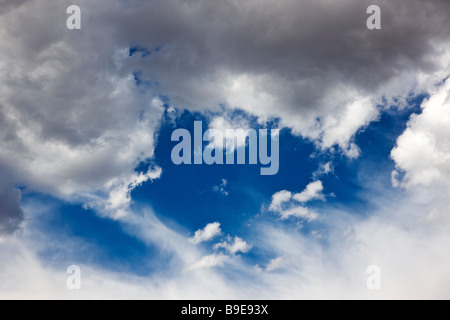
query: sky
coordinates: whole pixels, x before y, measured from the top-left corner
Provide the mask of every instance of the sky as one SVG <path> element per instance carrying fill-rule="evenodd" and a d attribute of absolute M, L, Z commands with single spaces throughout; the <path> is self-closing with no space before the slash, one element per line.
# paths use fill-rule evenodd
<path fill-rule="evenodd" d="M 343 0 L 339 1 L 321 0 L 189 0 L 75 0 L 0 0 L 0 299 L 450 299 L 450 199 L 450 24 L 450 2 L 442 0 Z M 260 153 L 256 164 L 250 163 L 251 141 L 238 147 L 247 151 L 245 164 L 193 164 L 198 151 L 192 146 L 191 163 L 175 164 L 172 154 L 182 140 L 174 138 L 174 132 L 183 132 L 196 140 L 195 123 L 201 123 L 201 132 L 215 133 L 217 138 L 202 142 L 202 149 L 226 158 L 229 138 L 219 144 L 217 134 L 225 136 L 228 129 L 254 130 L 257 136 L 256 150 L 261 153 L 261 141 L 267 141 L 269 154 L 278 159 L 278 170 L 264 176 Z M 80 29 L 67 29 L 68 6 L 77 5 L 81 10 Z M 379 6 L 381 29 L 368 29 L 368 6 Z M 72 267 L 77 266 L 79 288 L 69 286 Z"/>

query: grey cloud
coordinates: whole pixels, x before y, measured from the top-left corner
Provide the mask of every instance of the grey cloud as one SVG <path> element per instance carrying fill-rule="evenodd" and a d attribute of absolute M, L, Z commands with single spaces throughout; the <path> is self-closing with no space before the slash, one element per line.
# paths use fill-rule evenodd
<path fill-rule="evenodd" d="M 41 1 L 28 3 L 9 9 L 0 21 L 2 31 L 0 45 L 0 163 L 8 164 L 8 169 L 0 165 L 1 171 L 8 170 L 13 184 L 24 185 L 28 188 L 71 200 L 98 201 L 99 197 L 108 197 L 110 192 L 124 181 L 132 184 L 137 177 L 134 170 L 138 163 L 152 157 L 154 148 L 154 134 L 163 111 L 160 101 L 150 93 L 141 93 L 136 86 L 132 75 L 118 71 L 113 58 L 117 48 L 114 37 L 110 37 L 107 25 L 90 31 L 70 32 L 66 27 L 66 9 L 70 2 Z M 89 16 L 89 5 L 83 6 L 83 19 Z"/>
<path fill-rule="evenodd" d="M 317 123 L 316 119 L 346 112 L 348 104 L 360 97 L 379 98 L 384 95 L 406 95 L 416 87 L 415 78 L 420 72 L 430 76 L 443 68 L 438 59 L 446 52 L 436 45 L 448 44 L 450 3 L 443 1 L 375 1 L 382 9 L 382 30 L 370 31 L 366 28 L 366 9 L 373 1 L 346 0 L 337 2 L 309 0 L 301 1 L 212 1 L 198 0 L 187 3 L 180 1 L 153 1 L 138 5 L 136 9 L 114 17 L 119 39 L 123 42 L 130 39 L 149 48 L 163 47 L 162 51 L 145 59 L 135 58 L 127 65 L 131 69 L 145 69 L 144 76 L 161 84 L 159 89 L 170 96 L 176 105 L 193 109 L 211 108 L 220 103 L 227 103 L 232 107 L 240 107 L 259 116 L 281 116 L 284 125 L 292 127 L 299 133 L 316 138 L 325 132 L 313 130 L 324 123 Z M 259 99 L 235 101 L 229 96 L 237 93 L 228 89 L 236 78 L 243 75 L 250 77 L 247 94 L 267 93 L 273 100 L 264 105 Z M 374 119 L 374 115 L 366 119 L 361 119 L 360 125 Z M 324 122 L 339 121 L 338 116 Z"/>
<path fill-rule="evenodd" d="M 276 74 L 294 82 L 300 79 L 323 79 L 324 75 L 342 76 L 342 80 L 346 80 L 358 85 L 372 88 L 407 67 L 430 68 L 424 59 L 426 54 L 430 53 L 429 39 L 447 38 L 449 27 L 444 22 L 449 13 L 450 4 L 442 1 L 430 1 L 426 4 L 421 1 L 377 1 L 382 8 L 383 30 L 370 32 L 366 29 L 365 21 L 368 16 L 364 11 L 374 1 L 362 1 L 348 0 L 333 4 L 328 1 L 286 1 L 276 4 L 271 1 L 199 1 L 190 1 L 188 5 L 181 1 L 154 1 L 140 5 L 136 11 L 118 18 L 121 37 L 130 37 L 150 47 L 165 44 L 174 45 L 159 61 L 174 64 L 180 59 L 183 68 L 177 70 L 192 76 L 210 72 L 221 66 L 239 72 L 264 73 Z M 367 71 L 372 71 L 375 77 L 369 77 Z M 158 67 L 149 63 L 149 68 Z"/>
<path fill-rule="evenodd" d="M 19 190 L 10 188 L 2 188 L 0 191 L 0 236 L 5 235 L 11 234 L 19 228 L 20 224 L 23 220 L 23 213 L 20 207 L 21 192 Z"/>
<path fill-rule="evenodd" d="M 11 10 L 23 4 L 30 0 L 1 0 L 0 3 L 0 15 L 6 13 Z"/>
<path fill-rule="evenodd" d="M 52 97 L 53 102 L 58 102 L 54 109 L 38 107 L 33 99 L 26 113 L 33 115 L 37 112 L 50 112 L 49 123 L 43 130 L 44 136 L 51 137 L 53 131 L 75 143 L 101 134 L 102 122 L 115 119 L 86 115 L 91 125 L 80 132 L 79 125 L 86 119 L 70 112 L 73 117 L 61 124 L 60 118 L 68 115 L 63 102 L 88 96 L 86 85 L 94 82 L 107 70 L 111 72 L 111 57 L 115 49 L 135 43 L 151 49 L 162 47 L 161 51 L 142 59 L 134 57 L 128 61 L 122 73 L 144 69 L 143 76 L 155 83 L 153 92 L 169 95 L 175 105 L 192 109 L 214 108 L 220 103 L 227 103 L 232 107 L 240 107 L 259 116 L 281 116 L 287 126 L 295 127 L 302 134 L 315 136 L 311 130 L 316 124 L 316 119 L 332 112 L 339 114 L 356 95 L 378 97 L 388 82 L 410 72 L 431 73 L 441 67 L 434 59 L 441 54 L 431 43 L 448 41 L 450 4 L 444 1 L 376 1 L 382 8 L 382 30 L 368 31 L 365 25 L 367 8 L 373 1 L 344 0 L 337 3 L 307 0 L 301 1 L 288 0 L 276 4 L 272 1 L 206 1 L 155 0 L 149 1 L 108 2 L 81 1 L 83 28 L 79 33 L 71 33 L 64 29 L 65 3 L 39 5 L 46 9 L 36 10 L 33 16 L 22 16 L 21 27 L 10 28 L 22 43 L 22 55 L 34 64 L 51 61 L 65 67 L 53 85 L 40 93 Z M 242 74 L 249 77 L 256 93 L 266 93 L 274 99 L 265 105 L 257 106 L 258 100 L 237 102 L 230 98 L 229 85 Z M 19 99 L 14 105 L 26 105 L 27 101 Z M 106 98 L 99 95 L 100 104 Z M 54 46 L 58 43 L 65 44 L 60 48 Z"/>

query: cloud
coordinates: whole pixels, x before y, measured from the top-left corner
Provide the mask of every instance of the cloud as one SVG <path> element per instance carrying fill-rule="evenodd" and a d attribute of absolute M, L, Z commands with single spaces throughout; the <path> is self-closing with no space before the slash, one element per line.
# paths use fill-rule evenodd
<path fill-rule="evenodd" d="M 212 239 L 221 234 L 221 232 L 220 223 L 216 222 L 209 224 L 205 226 L 205 228 L 197 230 L 192 238 L 189 239 L 190 242 L 194 244 L 198 244 L 202 242 L 208 241 Z"/>
<path fill-rule="evenodd" d="M 25 299 L 30 298 L 41 299 L 156 299 L 163 297 L 169 299 L 176 299 L 183 296 L 207 299 L 213 295 L 224 298 L 235 294 L 235 290 L 227 285 L 224 278 L 211 270 L 202 269 L 202 273 L 188 272 L 182 272 L 182 269 L 177 269 L 177 260 L 172 261 L 175 265 L 171 264 L 164 272 L 146 276 L 139 276 L 112 271 L 108 268 L 104 269 L 96 265 L 88 263 L 77 263 L 78 257 L 74 256 L 73 252 L 64 257 L 65 250 L 59 251 L 59 258 L 63 260 L 62 264 L 44 263 L 38 253 L 38 249 L 45 239 L 39 239 L 39 243 L 34 243 L 22 237 L 9 237 L 2 245 L 0 256 L 3 262 L 0 267 L 0 279 L 2 283 L 0 290 L 0 298 L 5 299 Z M 66 272 L 67 267 L 75 262 L 81 268 L 81 290 L 68 290 L 65 285 L 69 276 Z M 54 248 L 53 243 L 47 241 L 45 248 Z M 70 247 L 71 243 L 64 243 L 63 249 Z M 179 270 L 176 274 L 173 269 Z M 76 243 L 77 239 L 72 239 Z"/>
<path fill-rule="evenodd" d="M 10 188 L 0 188 L 0 237 L 5 236 L 11 234 L 17 230 L 22 222 L 24 216 L 21 207 L 20 208 L 21 193 L 19 190 Z"/>
<path fill-rule="evenodd" d="M 414 229 L 407 229 L 399 223 L 387 219 L 387 215 L 382 214 L 369 220 L 351 222 L 347 218 L 332 220 L 335 226 L 327 232 L 326 239 L 332 239 L 330 248 L 321 247 L 318 242 L 304 236 L 271 226 L 266 227 L 261 237 L 262 243 L 257 243 L 281 256 L 270 261 L 262 274 L 269 287 L 284 288 L 276 293 L 277 298 L 290 296 L 298 299 L 304 298 L 335 299 L 428 299 L 448 297 L 450 293 L 448 289 L 449 278 L 444 266 L 448 266 L 450 262 L 444 253 L 450 237 L 444 234 L 443 229 L 435 225 L 407 224 Z M 365 285 L 369 276 L 366 271 L 369 265 L 378 265 L 381 270 L 381 290 L 370 291 Z M 409 205 L 396 213 L 404 215 L 411 211 Z M 345 222 L 351 223 L 351 233 L 345 232 Z M 286 257 L 299 257 L 292 260 Z M 343 293 L 342 287 L 348 288 Z"/>
<path fill-rule="evenodd" d="M 333 163 L 332 161 L 328 161 L 330 162 L 322 163 L 320 164 L 318 169 L 314 172 L 313 173 L 313 178 L 316 179 L 321 176 L 329 174 L 334 172 L 334 168 Z"/>
<path fill-rule="evenodd" d="M 434 83 L 445 78 L 449 60 L 448 43 L 450 3 L 435 0 L 424 6 L 422 0 L 382 1 L 383 29 L 372 32 L 365 27 L 367 2 L 354 0 L 346 0 L 331 6 L 327 0 L 285 1 L 279 6 L 268 0 L 227 0 L 213 6 L 205 0 L 196 0 L 185 6 L 174 0 L 156 0 L 149 3 L 131 1 L 130 9 L 124 14 L 122 1 L 78 1 L 82 10 L 82 30 L 70 32 L 65 26 L 67 2 L 3 1 L 1 10 L 0 63 L 0 141 L 0 162 L 12 175 L 12 185 L 24 185 L 30 190 L 46 193 L 71 201 L 87 202 L 101 193 L 106 206 L 113 206 L 109 195 L 116 192 L 117 185 L 125 185 L 134 178 L 137 165 L 153 157 L 155 135 L 164 111 L 159 96 L 167 96 L 174 107 L 204 112 L 221 108 L 242 109 L 262 122 L 280 117 L 279 125 L 314 141 L 320 150 L 336 145 L 350 158 L 358 157 L 359 150 L 354 140 L 355 134 L 377 118 L 380 111 L 378 104 L 404 106 L 408 95 L 425 91 Z M 228 125 L 231 120 L 225 116 L 212 121 L 215 126 Z M 130 54 L 130 46 L 140 46 L 147 54 Z M 136 71 L 140 74 L 140 81 L 135 80 Z M 119 208 L 118 217 L 125 212 Z"/>
<path fill-rule="evenodd" d="M 315 220 L 318 216 L 318 215 L 315 211 L 305 207 L 301 206 L 293 206 L 293 207 L 286 209 L 282 210 L 278 212 L 282 220 L 285 220 L 291 217 L 302 218 L 308 221 Z"/>
<path fill-rule="evenodd" d="M 394 105 L 406 107 L 406 98 L 417 93 L 431 92 L 432 98 L 423 105 L 422 113 L 412 117 L 391 155 L 397 166 L 393 181 L 407 187 L 408 197 L 400 204 L 390 198 L 372 199 L 382 208 L 371 217 L 357 220 L 329 212 L 328 228 L 323 233 L 324 246 L 299 233 L 277 225 L 253 226 L 256 240 L 251 243 L 278 257 L 300 256 L 297 266 L 264 275 L 256 282 L 244 263 L 238 261 L 241 272 L 233 282 L 212 268 L 202 270 L 202 274 L 178 275 L 185 265 L 221 265 L 227 258 L 198 251 L 183 236 L 167 227 L 153 215 L 128 215 L 120 219 L 129 231 L 148 245 L 156 243 L 161 250 L 176 256 L 168 267 L 170 276 L 136 277 L 108 272 L 101 268 L 86 266 L 85 290 L 78 293 L 65 291 L 65 270 L 44 264 L 39 256 L 40 249 L 54 249 L 43 234 L 38 246 L 32 239 L 15 235 L 2 239 L 0 254 L 0 297 L 64 297 L 249 298 L 450 298 L 448 216 L 449 208 L 446 189 L 448 185 L 448 83 L 435 92 L 434 84 L 448 76 L 450 1 L 379 0 L 382 11 L 382 30 L 369 31 L 365 28 L 366 8 L 372 2 L 347 0 L 332 4 L 327 0 L 287 0 L 279 5 L 270 0 L 184 1 L 175 0 L 130 1 L 126 11 L 121 1 L 78 1 L 83 13 L 82 31 L 72 32 L 65 28 L 67 3 L 50 1 L 2 1 L 0 25 L 0 170 L 2 178 L 0 196 L 7 210 L 1 212 L 1 227 L 4 233 L 12 233 L 23 219 L 19 206 L 20 194 L 13 186 L 21 186 L 68 200 L 89 203 L 98 198 L 103 206 L 121 215 L 130 202 L 129 191 L 151 176 L 133 171 L 139 164 L 153 157 L 155 133 L 164 110 L 158 95 L 166 95 L 174 107 L 203 112 L 218 110 L 220 104 L 230 109 L 240 108 L 264 122 L 280 117 L 279 125 L 313 141 L 321 151 L 336 146 L 351 159 L 359 155 L 355 134 L 377 119 L 381 109 Z M 287 216 L 308 216 L 308 209 L 296 203 L 291 192 L 286 191 L 272 199 L 274 211 L 287 212 Z M 382 271 L 382 291 L 370 293 L 365 286 L 367 265 L 379 265 Z M 130 42 L 148 48 L 150 55 L 129 55 Z M 222 248 L 230 253 L 245 246 L 236 239 L 223 242 Z M 137 71 L 151 87 L 144 90 L 132 74 Z M 302 193 L 301 199 L 307 199 L 318 192 Z"/>
<path fill-rule="evenodd" d="M 282 205 L 287 202 L 291 200 L 292 196 L 292 193 L 286 190 L 283 190 L 276 193 L 272 196 L 272 201 L 269 207 L 269 210 L 274 211 L 281 211 L 282 209 Z"/>
<path fill-rule="evenodd" d="M 291 265 L 295 263 L 295 259 L 291 258 L 293 257 L 289 257 L 281 256 L 283 257 L 278 257 L 274 259 L 271 260 L 267 266 L 266 265 L 265 271 L 270 272 L 272 272 L 286 267 Z"/>
<path fill-rule="evenodd" d="M 316 219 L 319 215 L 314 211 L 302 205 L 313 200 L 325 200 L 323 193 L 322 195 L 323 187 L 322 182 L 318 180 L 307 185 L 305 189 L 301 193 L 293 194 L 289 191 L 284 190 L 276 193 L 272 196 L 272 201 L 269 207 L 270 212 L 271 211 L 277 212 L 283 220 L 293 217 L 301 218 L 310 221 Z"/>
<path fill-rule="evenodd" d="M 389 105 L 394 103 L 403 107 L 409 94 L 422 92 L 433 79 L 438 80 L 446 76 L 444 70 L 449 60 L 446 54 L 449 27 L 444 25 L 450 11 L 450 4 L 435 0 L 425 7 L 422 1 L 381 1 L 383 28 L 374 32 L 366 28 L 366 9 L 371 3 L 363 1 L 347 0 L 331 6 L 326 0 L 286 1 L 276 7 L 271 1 L 224 1 L 214 7 L 202 0 L 198 0 L 188 9 L 181 9 L 175 1 L 157 1 L 139 6 L 139 12 L 133 12 L 133 22 L 126 15 L 115 22 L 121 25 L 122 36 L 146 22 L 147 30 L 134 33 L 134 37 L 143 47 L 152 48 L 164 44 L 158 53 L 144 59 L 132 58 L 127 68 L 140 68 L 149 81 L 158 81 L 160 90 L 170 96 L 175 106 L 202 111 L 217 108 L 221 104 L 233 109 L 240 108 L 258 117 L 261 122 L 280 117 L 282 127 L 292 128 L 293 132 L 315 141 L 321 149 L 336 145 L 351 158 L 358 157 L 359 150 L 354 141 L 355 134 L 379 116 L 378 104 Z M 311 22 L 311 16 L 322 17 Z"/>
<path fill-rule="evenodd" d="M 224 147 L 227 152 L 234 152 L 236 149 L 244 147 L 247 145 L 247 131 L 250 127 L 249 121 L 243 116 L 231 116 L 225 113 L 221 116 L 217 116 L 213 118 L 209 124 L 209 129 L 217 130 L 221 132 L 224 138 L 225 145 L 223 146 L 223 142 L 213 141 L 209 147 L 213 147 L 218 144 L 219 147 Z M 234 135 L 228 135 L 226 130 L 234 130 Z"/>
<path fill-rule="evenodd" d="M 185 271 L 193 271 L 215 267 L 220 267 L 224 266 L 224 264 L 229 258 L 229 256 L 225 255 L 218 254 L 214 254 L 203 257 L 198 261 L 197 261 L 189 265 L 185 268 Z"/>
<path fill-rule="evenodd" d="M 230 238 L 225 241 L 223 241 L 214 245 L 214 249 L 223 249 L 229 253 L 229 254 L 234 255 L 240 252 L 245 253 L 246 253 L 251 250 L 252 246 L 252 245 L 243 240 L 242 238 L 235 236 L 233 240 Z"/>
<path fill-rule="evenodd" d="M 131 192 L 136 188 L 140 186 L 145 182 L 154 180 L 160 178 L 162 172 L 161 168 L 158 167 L 153 170 L 150 168 L 146 174 L 141 173 L 132 175 L 126 179 L 114 179 L 106 186 L 109 191 L 107 198 L 102 196 L 96 197 L 92 200 L 85 199 L 85 207 L 94 209 L 98 212 L 114 219 L 119 219 L 127 215 L 129 210 L 130 204 L 132 203 Z"/>
<path fill-rule="evenodd" d="M 320 145 L 323 148 L 330 148 L 337 144 L 344 152 L 351 159 L 359 157 L 359 149 L 352 140 L 355 133 L 359 130 L 378 118 L 379 113 L 374 103 L 368 99 L 359 99 L 347 105 L 345 110 L 337 116 L 332 114 L 328 114 L 324 117 L 322 129 L 324 133 Z"/>
<path fill-rule="evenodd" d="M 291 197 L 295 200 L 299 202 L 304 203 L 317 199 L 324 200 L 324 195 L 322 194 L 323 188 L 322 182 L 318 180 L 307 185 L 305 189 L 300 193 L 295 194 Z"/>
<path fill-rule="evenodd" d="M 187 271 L 193 271 L 203 269 L 207 269 L 219 266 L 219 267 L 223 267 L 225 263 L 232 262 L 232 257 L 239 253 L 246 253 L 251 250 L 252 246 L 241 238 L 236 236 L 233 239 L 228 235 L 225 240 L 215 244 L 212 248 L 216 251 L 220 249 L 224 249 L 223 253 L 218 253 L 216 252 L 212 254 L 206 255 L 192 263 L 189 264 L 182 270 Z M 196 231 L 194 237 L 189 239 L 189 242 L 196 244 L 212 239 L 221 233 L 220 224 L 219 222 L 209 224 L 203 229 Z"/>
<path fill-rule="evenodd" d="M 447 254 L 450 238 L 448 231 L 448 222 L 426 222 L 416 219 L 424 214 L 417 194 L 413 193 L 393 202 L 389 194 L 380 198 L 380 207 L 374 215 L 363 219 L 332 208 L 320 213 L 329 217 L 323 220 L 323 238 L 319 240 L 313 239 L 308 235 L 296 232 L 290 227 L 271 223 L 266 220 L 253 224 L 251 230 L 252 243 L 267 256 L 271 255 L 277 257 L 263 262 L 266 267 L 257 269 L 243 259 L 220 253 L 205 254 L 187 242 L 185 237 L 166 226 L 149 213 L 143 218 L 131 213 L 119 221 L 126 220 L 127 230 L 149 245 L 153 243 L 176 258 L 170 260 L 163 271 L 144 276 L 138 276 L 116 272 L 91 264 L 79 264 L 82 271 L 82 290 L 66 290 L 65 285 L 67 277 L 66 267 L 79 259 L 71 252 L 66 255 L 64 249 L 58 252 L 66 264 L 56 266 L 51 260 L 44 263 L 39 254 L 43 249 L 54 250 L 56 245 L 70 251 L 72 244 L 79 245 L 79 239 L 72 239 L 65 243 L 48 241 L 48 234 L 29 228 L 33 220 L 28 221 L 24 232 L 8 238 L 1 243 L 0 260 L 5 263 L 0 264 L 0 297 L 7 299 L 15 298 L 72 299 L 130 299 L 134 298 L 153 299 L 161 298 L 176 299 L 271 299 L 442 299 L 450 296 L 448 271 L 450 260 Z M 366 271 L 369 265 L 378 265 L 381 271 L 381 290 L 368 290 L 366 286 L 368 275 Z M 33 212 L 27 207 L 27 215 L 34 216 Z"/>
<path fill-rule="evenodd" d="M 2 98 L 0 105 L 0 163 L 9 169 L 11 184 L 24 186 L 29 190 L 45 193 L 71 201 L 88 203 L 93 198 L 103 199 L 103 206 L 113 210 L 119 198 L 119 188 L 123 188 L 125 195 L 116 213 L 110 212 L 112 216 L 124 215 L 128 189 L 136 178 L 134 170 L 138 164 L 153 157 L 154 145 L 154 135 L 163 112 L 161 101 L 151 93 L 141 94 L 132 73 L 123 73 L 113 65 L 117 50 L 115 39 L 109 38 L 107 28 L 89 26 L 89 19 L 83 20 L 85 28 L 92 30 L 80 37 L 66 29 L 65 24 L 67 4 L 61 3 L 55 4 L 50 1 L 35 3 L 29 1 L 9 2 L 3 6 L 0 14 L 7 10 L 9 14 L 3 14 L 0 24 L 2 29 L 0 63 L 0 94 Z M 82 10 L 84 19 L 90 10 Z M 98 38 L 103 38 L 102 45 L 98 45 Z"/>
<path fill-rule="evenodd" d="M 233 256 L 240 252 L 242 253 L 246 253 L 251 250 L 252 246 L 241 238 L 236 236 L 232 239 L 229 235 L 226 239 L 214 245 L 212 249 L 216 250 L 223 249 L 224 253 L 215 253 L 203 256 L 203 257 L 187 265 L 187 266 L 182 269 L 187 272 L 218 267 L 223 267 L 227 263 L 231 263 Z M 197 244 L 201 242 L 210 240 L 221 233 L 220 224 L 216 222 L 217 223 L 208 224 L 204 229 L 198 230 L 193 237 L 188 240 L 192 243 Z"/>
<path fill-rule="evenodd" d="M 228 182 L 226 179 L 222 179 L 222 181 L 220 185 L 217 185 L 213 187 L 213 191 L 214 191 L 221 194 L 225 196 L 228 196 L 229 193 L 228 192 L 226 189 Z"/>
<path fill-rule="evenodd" d="M 450 178 L 450 81 L 447 80 L 443 85 L 436 89 L 429 99 L 423 102 L 421 113 L 412 115 L 404 132 L 397 140 L 396 147 L 392 150 L 391 155 L 396 164 L 396 171 L 393 172 L 393 184 L 408 187 L 420 185 L 425 186 L 431 186 L 436 183 L 445 185 L 450 188 L 449 180 Z M 398 180 L 401 172 L 405 173 L 402 179 Z"/>

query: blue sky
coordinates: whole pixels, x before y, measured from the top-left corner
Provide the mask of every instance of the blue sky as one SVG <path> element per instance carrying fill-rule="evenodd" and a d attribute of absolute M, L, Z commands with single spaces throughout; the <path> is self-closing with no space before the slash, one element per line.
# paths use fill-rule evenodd
<path fill-rule="evenodd" d="M 273 212 L 268 209 L 272 194 L 284 189 L 299 192 L 315 179 L 314 174 L 322 163 L 332 163 L 333 171 L 319 176 L 324 186 L 326 201 L 316 200 L 308 206 L 322 212 L 327 212 L 330 208 L 343 211 L 363 219 L 371 215 L 377 208 L 368 195 L 374 192 L 379 193 L 399 192 L 391 186 L 390 175 L 395 166 L 389 155 L 399 135 L 404 131 L 407 119 L 414 112 L 419 112 L 424 96 L 410 98 L 409 108 L 404 110 L 394 109 L 381 113 L 379 119 L 360 131 L 355 138 L 362 155 L 357 159 L 348 159 L 340 154 L 329 152 L 319 153 L 312 141 L 293 135 L 290 130 L 284 129 L 280 135 L 280 170 L 275 176 L 260 176 L 259 165 L 173 165 L 170 154 L 177 142 L 171 142 L 171 133 L 178 128 L 187 128 L 193 136 L 193 121 L 203 121 L 205 131 L 213 114 L 207 115 L 181 110 L 175 119 L 166 115 L 159 131 L 153 160 L 136 166 L 136 171 L 147 171 L 148 167 L 157 165 L 164 168 L 161 178 L 136 188 L 131 193 L 133 201 L 132 208 L 138 212 L 140 208 L 151 207 L 163 222 L 189 237 L 209 223 L 220 221 L 222 230 L 226 234 L 238 233 L 243 238 L 253 238 L 252 225 L 262 221 L 272 224 L 281 224 L 295 232 L 310 236 L 312 230 L 323 230 L 328 227 L 321 221 L 308 223 L 302 219 L 293 218 L 283 221 Z M 69 262 L 67 256 L 77 263 L 90 263 L 109 270 L 145 276 L 164 269 L 170 258 L 165 253 L 133 236 L 117 221 L 100 217 L 92 210 L 86 210 L 82 205 L 69 203 L 41 194 L 24 194 L 22 201 L 26 204 L 30 202 L 53 203 L 55 208 L 44 218 L 29 223 L 44 232 L 52 239 L 71 238 L 85 245 L 66 253 L 65 259 L 58 260 L 58 250 L 44 250 L 38 254 L 44 261 L 48 260 L 63 265 Z M 264 264 L 272 255 L 256 244 L 244 258 L 247 264 Z M 240 111 L 235 111 L 236 116 L 249 118 L 254 129 L 271 126 L 261 126 L 250 116 Z M 226 194 L 214 188 L 222 186 Z M 327 246 L 327 239 L 322 244 Z"/>
<path fill-rule="evenodd" d="M 381 14 L 380 29 L 367 28 L 369 1 L 349 0 L 330 5 L 326 0 L 287 0 L 276 5 L 270 0 L 225 0 L 213 5 L 207 0 L 97 1 L 77 0 L 81 15 L 80 29 L 67 28 L 69 1 L 5 1 L 0 6 L 0 266 L 0 298 L 92 299 L 203 299 L 338 299 L 450 298 L 448 245 L 450 172 L 450 86 L 448 70 L 450 63 L 450 3 L 431 1 L 425 6 L 422 0 L 377 1 Z M 201 120 L 204 131 L 211 129 L 224 134 L 227 129 L 269 130 L 279 141 L 279 170 L 273 175 L 261 175 L 261 164 L 175 165 L 170 154 L 178 142 L 171 140 L 174 131 L 185 128 L 194 138 L 194 123 Z M 73 290 L 67 284 L 67 267 L 75 265 L 81 270 L 81 288 Z"/>

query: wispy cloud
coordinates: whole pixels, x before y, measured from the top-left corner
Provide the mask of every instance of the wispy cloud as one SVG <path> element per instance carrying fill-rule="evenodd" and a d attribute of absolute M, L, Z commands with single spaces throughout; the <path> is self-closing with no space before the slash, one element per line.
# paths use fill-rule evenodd
<path fill-rule="evenodd" d="M 229 192 L 226 190 L 227 184 L 228 186 L 228 181 L 226 179 L 222 179 L 222 182 L 220 184 L 213 187 L 213 191 L 214 191 L 223 195 L 224 196 L 228 196 Z"/>
<path fill-rule="evenodd" d="M 213 254 L 211 255 L 205 256 L 203 257 L 199 260 L 189 265 L 185 268 L 185 271 L 193 271 L 210 268 L 215 267 L 223 267 L 225 262 L 229 259 L 229 256 L 220 254 Z"/>

